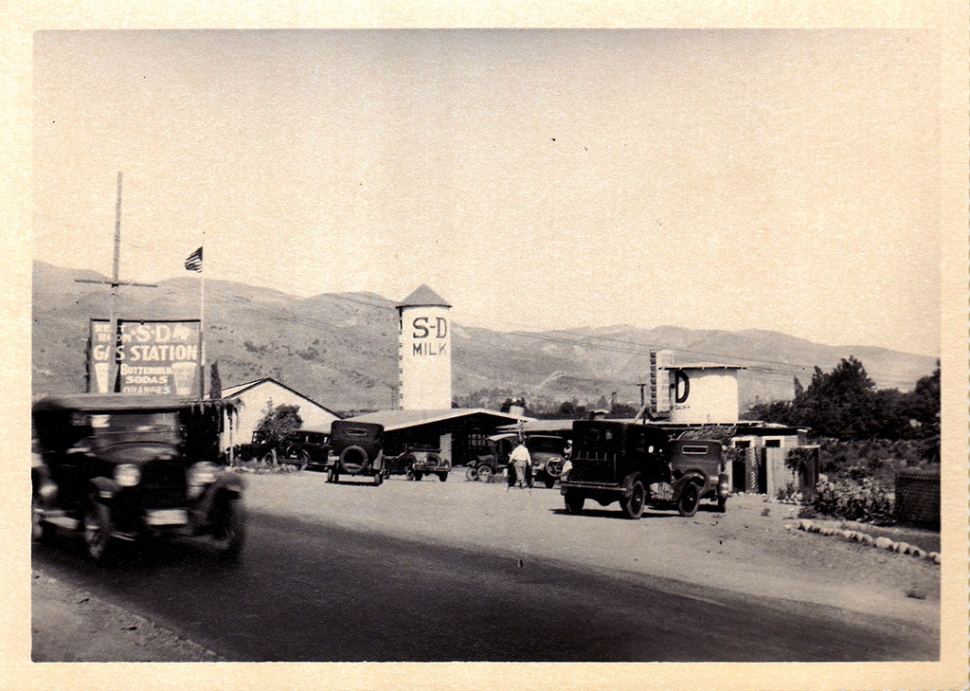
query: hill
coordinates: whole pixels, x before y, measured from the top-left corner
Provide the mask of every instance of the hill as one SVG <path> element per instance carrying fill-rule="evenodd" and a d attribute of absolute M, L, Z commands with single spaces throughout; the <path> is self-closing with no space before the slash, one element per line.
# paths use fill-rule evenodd
<path fill-rule="evenodd" d="M 465 404 L 495 406 L 508 395 L 524 395 L 530 403 L 543 400 L 550 404 L 572 399 L 591 403 L 615 393 L 619 402 L 639 402 L 638 382 L 647 381 L 649 349 L 673 349 L 678 362 L 714 361 L 745 366 L 739 377 L 742 404 L 791 397 L 794 375 L 807 386 L 815 364 L 826 371 L 850 354 L 861 360 L 878 387 L 907 390 L 935 368 L 935 358 L 870 347 L 828 346 L 770 331 L 693 330 L 670 326 L 643 329 L 622 325 L 606 328 L 537 332 L 502 332 L 453 324 L 453 395 Z M 207 280 L 205 311 L 207 360 L 218 363 L 224 386 L 270 376 L 335 410 L 389 408 L 397 381 L 397 314 L 392 300 L 369 293 L 324 294 L 306 299 L 241 283 Z M 94 272 L 71 270 L 35 261 L 33 277 L 33 394 L 81 392 L 85 381 L 84 359 L 89 319 L 109 317 L 109 286 L 77 283 L 75 279 L 106 280 Z M 118 315 L 122 319 L 188 319 L 199 317 L 199 278 L 187 277 L 162 281 L 154 288 L 122 287 Z"/>

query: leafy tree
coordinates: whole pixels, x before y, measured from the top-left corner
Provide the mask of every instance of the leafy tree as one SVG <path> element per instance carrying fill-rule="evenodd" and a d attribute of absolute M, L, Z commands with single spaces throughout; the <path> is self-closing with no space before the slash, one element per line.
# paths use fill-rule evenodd
<path fill-rule="evenodd" d="M 877 425 L 874 419 L 876 405 L 874 394 L 875 385 L 868 376 L 861 362 L 851 356 L 843 360 L 828 374 L 816 367 L 810 384 L 801 396 L 793 402 L 794 417 L 800 419 L 811 428 L 816 435 L 834 437 L 840 439 L 867 438 Z"/>
<path fill-rule="evenodd" d="M 266 441 L 276 447 L 287 433 L 301 428 L 303 423 L 302 419 L 299 414 L 299 406 L 283 404 L 274 407 L 271 399 L 264 410 L 264 415 L 255 428 Z"/>

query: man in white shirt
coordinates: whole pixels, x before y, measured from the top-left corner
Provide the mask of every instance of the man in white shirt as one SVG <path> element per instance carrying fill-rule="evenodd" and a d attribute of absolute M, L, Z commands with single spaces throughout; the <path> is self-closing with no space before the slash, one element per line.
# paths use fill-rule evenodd
<path fill-rule="evenodd" d="M 517 483 L 520 488 L 524 488 L 527 481 L 527 474 L 531 464 L 531 455 L 525 445 L 524 441 L 520 441 L 518 445 L 512 452 L 509 457 L 511 468 L 509 469 L 515 473 L 515 482 L 510 481 L 509 487 Z"/>

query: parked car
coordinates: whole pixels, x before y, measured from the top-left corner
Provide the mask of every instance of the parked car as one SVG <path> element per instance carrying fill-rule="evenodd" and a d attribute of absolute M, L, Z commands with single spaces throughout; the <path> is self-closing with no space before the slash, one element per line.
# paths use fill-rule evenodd
<path fill-rule="evenodd" d="M 478 456 L 473 463 L 468 464 L 469 471 L 474 475 L 468 479 L 475 479 L 487 481 L 490 476 L 501 473 L 507 468 L 509 456 L 518 442 L 518 433 L 506 433 L 488 437 L 486 441 L 489 453 Z"/>
<path fill-rule="evenodd" d="M 531 462 L 528 481 L 530 484 L 537 479 L 543 482 L 548 489 L 554 486 L 562 470 L 565 459 L 565 448 L 568 440 L 556 435 L 525 434 L 526 447 L 530 450 Z M 469 471 L 477 479 L 486 481 L 491 475 L 500 473 L 507 468 L 511 451 L 518 445 L 519 433 L 505 433 L 489 437 L 486 441 L 490 453 L 481 455 L 469 467 L 474 469 Z"/>
<path fill-rule="evenodd" d="M 404 452 L 396 456 L 386 457 L 387 475 L 406 475 L 408 480 L 421 481 L 425 475 L 436 475 L 442 483 L 447 481 L 451 468 L 451 463 L 441 455 L 440 449 L 428 446 L 405 446 Z"/>
<path fill-rule="evenodd" d="M 243 480 L 207 459 L 198 456 L 188 438 L 196 408 L 183 401 L 159 397 L 111 394 L 83 394 L 42 399 L 32 406 L 36 450 L 31 472 L 33 539 L 50 542 L 60 526 L 82 534 L 89 557 L 98 563 L 109 559 L 118 540 L 139 541 L 165 536 L 188 536 L 206 538 L 225 559 L 236 559 L 243 545 L 245 523 L 241 503 Z"/>
<path fill-rule="evenodd" d="M 342 475 L 370 477 L 376 486 L 382 484 L 385 473 L 385 467 L 383 455 L 383 426 L 377 423 L 355 422 L 351 420 L 337 420 L 331 423 L 331 450 L 325 465 L 327 472 L 327 482 L 336 483 Z"/>
<path fill-rule="evenodd" d="M 568 440 L 552 435 L 536 435 L 526 435 L 525 443 L 531 457 L 531 471 L 533 480 L 537 480 L 543 482 L 547 488 L 552 488 L 560 476 L 565 460 L 564 451 Z"/>
<path fill-rule="evenodd" d="M 638 519 L 646 505 L 661 508 L 676 508 L 682 516 L 694 516 L 702 499 L 713 499 L 717 504 L 717 510 L 723 513 L 730 490 L 720 441 L 706 439 L 681 440 L 672 438 L 676 433 L 655 425 L 604 420 L 574 421 L 572 436 L 574 447 L 571 460 L 560 479 L 561 492 L 565 499 L 566 511 L 580 514 L 588 497 L 605 506 L 617 501 L 628 518 Z"/>
<path fill-rule="evenodd" d="M 287 432 L 280 443 L 277 454 L 277 462 L 295 465 L 301 469 L 312 468 L 326 468 L 331 449 L 330 433 L 303 429 Z"/>

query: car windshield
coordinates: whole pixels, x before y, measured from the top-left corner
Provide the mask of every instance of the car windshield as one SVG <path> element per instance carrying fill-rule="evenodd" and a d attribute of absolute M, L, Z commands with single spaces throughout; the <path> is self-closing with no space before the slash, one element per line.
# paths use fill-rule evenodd
<path fill-rule="evenodd" d="M 533 437 L 526 440 L 526 445 L 529 450 L 535 452 L 540 452 L 561 454 L 565 445 L 565 441 L 559 438 L 547 438 Z"/>
<path fill-rule="evenodd" d="M 110 438 L 119 435 L 155 434 L 162 433 L 177 434 L 180 430 L 178 415 L 174 412 L 156 412 L 134 413 L 102 413 L 90 415 L 90 426 L 94 436 Z"/>

